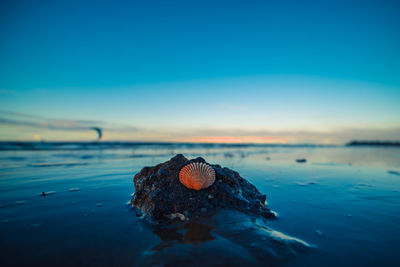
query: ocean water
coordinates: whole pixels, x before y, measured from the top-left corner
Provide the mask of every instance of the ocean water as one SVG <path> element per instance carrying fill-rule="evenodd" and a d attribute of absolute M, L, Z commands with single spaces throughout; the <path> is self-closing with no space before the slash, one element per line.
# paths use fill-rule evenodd
<path fill-rule="evenodd" d="M 74 143 L 33 143 L 0 143 L 0 266 L 7 266 L 182 266 L 242 266 L 246 263 L 250 266 L 400 266 L 400 148 L 321 146 L 254 146 L 106 143 L 102 144 Z M 128 203 L 134 190 L 133 176 L 145 166 L 152 166 L 165 161 L 181 152 L 188 158 L 201 156 L 211 163 L 234 169 L 256 186 L 261 192 L 267 194 L 268 206 L 279 215 L 276 220 L 266 220 L 232 211 L 223 210 L 213 215 L 190 222 L 174 222 L 168 227 L 158 227 L 147 224 Z M 295 159 L 307 159 L 299 164 Z"/>

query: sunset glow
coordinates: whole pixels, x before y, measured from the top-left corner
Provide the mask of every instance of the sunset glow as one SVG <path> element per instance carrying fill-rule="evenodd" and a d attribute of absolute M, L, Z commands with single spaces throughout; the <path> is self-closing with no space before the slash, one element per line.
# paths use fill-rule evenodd
<path fill-rule="evenodd" d="M 178 139 L 175 141 L 181 142 L 204 143 L 253 143 L 266 144 L 273 143 L 286 144 L 287 140 L 284 138 L 273 136 L 242 136 L 238 137 L 232 136 L 216 136 L 214 137 L 200 137 L 188 138 Z"/>
<path fill-rule="evenodd" d="M 122 5 L 93 4 L 89 2 L 82 8 L 68 2 L 43 2 L 37 9 L 22 1 L 1 1 L 0 8 L 1 28 L 0 59 L 0 140 L 37 141 L 95 141 L 98 137 L 93 128 L 101 129 L 105 141 L 174 142 L 328 143 L 343 144 L 354 138 L 396 140 L 400 133 L 400 46 L 398 13 L 389 3 L 359 4 L 338 1 L 316 4 L 295 2 L 289 5 L 274 0 L 250 5 L 246 2 L 218 4 L 206 1 L 195 4 L 187 2 L 178 4 L 153 4 L 147 1 L 130 1 Z M 65 14 L 73 14 L 73 20 L 64 21 Z"/>
<path fill-rule="evenodd" d="M 239 266 L 243 267 L 272 266 L 345 266 L 400 266 L 400 68 L 400 0 L 228 0 L 0 0 L 0 267 L 17 266 L 139 266 Z"/>

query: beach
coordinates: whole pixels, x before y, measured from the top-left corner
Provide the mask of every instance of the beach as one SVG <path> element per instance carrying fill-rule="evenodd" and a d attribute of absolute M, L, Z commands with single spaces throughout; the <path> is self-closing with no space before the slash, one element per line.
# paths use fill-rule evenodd
<path fill-rule="evenodd" d="M 397 249 L 400 244 L 400 148 L 297 145 L 233 145 L 137 143 L 123 144 L 70 143 L 64 144 L 33 144 L 17 148 L 3 142 L 0 153 L 0 245 L 4 265 L 46 265 L 69 266 L 73 265 L 126 266 L 148 265 L 167 266 L 179 263 L 197 266 L 239 265 L 246 264 L 258 266 L 332 266 L 345 265 L 370 266 L 375 265 L 396 266 L 400 259 Z M 208 161 L 237 171 L 267 196 L 268 207 L 278 214 L 278 218 L 264 221 L 239 214 L 232 214 L 223 210 L 212 216 L 187 224 L 178 221 L 172 229 L 157 229 L 138 216 L 129 202 L 134 191 L 133 176 L 145 166 L 152 166 L 167 160 L 180 152 L 188 158 L 202 157 Z M 275 243 L 270 241 L 275 232 L 286 235 Z M 300 249 L 293 247 L 292 237 L 306 245 Z M 307 162 L 295 162 L 304 158 Z"/>

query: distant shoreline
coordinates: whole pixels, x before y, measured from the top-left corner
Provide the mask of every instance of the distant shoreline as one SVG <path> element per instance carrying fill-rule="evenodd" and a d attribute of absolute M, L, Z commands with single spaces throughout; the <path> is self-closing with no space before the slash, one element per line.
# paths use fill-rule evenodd
<path fill-rule="evenodd" d="M 348 146 L 382 146 L 386 147 L 390 146 L 399 147 L 400 145 L 400 141 L 360 141 L 354 140 L 356 141 L 352 141 L 345 145 Z"/>

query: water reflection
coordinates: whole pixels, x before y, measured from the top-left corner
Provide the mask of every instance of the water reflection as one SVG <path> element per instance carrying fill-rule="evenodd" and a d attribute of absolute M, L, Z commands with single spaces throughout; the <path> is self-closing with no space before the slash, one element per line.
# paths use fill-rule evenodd
<path fill-rule="evenodd" d="M 267 225 L 267 220 L 256 217 L 229 210 L 222 210 L 212 216 L 200 218 L 190 222 L 173 221 L 172 224 L 154 228 L 153 232 L 160 240 L 158 244 L 143 253 L 142 257 L 138 264 L 142 266 L 154 265 L 169 266 L 173 266 L 179 263 L 196 263 L 193 258 L 201 255 L 201 263 L 210 266 L 216 266 L 223 265 L 236 266 L 240 263 L 255 266 L 264 266 L 267 261 L 269 266 L 276 266 L 292 258 L 299 253 L 305 253 L 314 246 L 302 240 L 271 229 Z"/>
<path fill-rule="evenodd" d="M 162 241 L 151 250 L 158 251 L 168 247 L 171 247 L 175 244 L 179 243 L 186 244 L 197 244 L 203 242 L 214 240 L 216 238 L 210 233 L 214 227 L 195 221 L 184 224 L 180 224 L 180 226 L 171 228 L 162 228 L 154 230 L 153 233 L 158 236 Z"/>
<path fill-rule="evenodd" d="M 351 266 L 392 265 L 400 260 L 396 251 L 400 238 L 399 224 L 400 196 L 400 149 L 387 148 L 327 147 L 265 147 L 157 145 L 150 145 L 95 144 L 91 147 L 84 144 L 39 144 L 37 148 L 31 147 L 0 151 L 0 245 L 3 266 L 80 266 L 84 265 L 123 266 L 244 266 L 288 265 L 293 266 Z M 224 211 L 210 217 L 191 222 L 177 222 L 165 227 L 151 227 L 135 216 L 125 204 L 133 191 L 133 175 L 145 166 L 154 165 L 169 159 L 178 152 L 190 158 L 201 156 L 210 162 L 234 169 L 268 195 L 269 206 L 280 213 L 280 220 L 264 221 L 241 214 Z M 299 158 L 307 158 L 307 164 L 298 164 L 294 161 Z M 319 246 L 313 250 L 310 243 Z M 234 157 L 225 157 L 228 152 Z M 43 191 L 46 197 L 40 196 Z"/>

